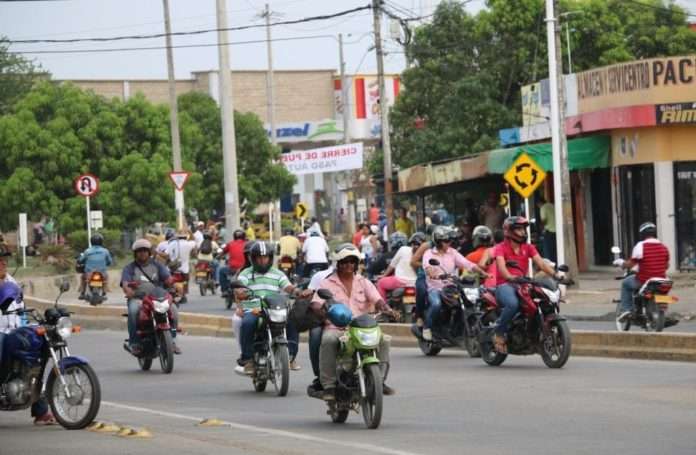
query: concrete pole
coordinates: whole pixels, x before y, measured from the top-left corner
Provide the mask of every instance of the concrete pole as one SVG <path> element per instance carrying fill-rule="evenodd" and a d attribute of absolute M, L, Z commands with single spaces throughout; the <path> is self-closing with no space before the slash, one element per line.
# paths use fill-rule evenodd
<path fill-rule="evenodd" d="M 348 86 L 345 71 L 345 65 L 342 33 L 339 33 L 339 62 L 341 86 L 341 98 L 343 106 L 343 138 L 344 144 L 348 144 L 350 140 L 349 122 L 350 118 L 350 104 L 348 100 Z"/>
<path fill-rule="evenodd" d="M 268 71 L 266 80 L 267 96 L 267 113 L 271 131 L 271 141 L 274 146 L 277 145 L 275 117 L 274 110 L 274 84 L 273 61 L 271 34 L 271 29 L 270 25 L 271 15 L 269 4 L 266 4 L 264 14 L 266 22 L 267 58 Z M 269 231 L 271 236 L 271 240 L 280 238 L 281 234 L 281 204 L 279 200 L 271 202 L 271 209 L 269 212 Z M 272 221 L 275 217 L 275 223 Z"/>
<path fill-rule="evenodd" d="M 394 221 L 393 212 L 392 187 L 392 168 L 390 138 L 389 134 L 390 130 L 389 124 L 385 80 L 384 75 L 383 52 L 381 36 L 381 6 L 382 0 L 372 0 L 374 36 L 377 59 L 378 79 L 380 98 L 381 136 L 382 142 L 384 174 L 384 187 L 385 209 L 386 213 L 388 230 L 391 230 Z"/>
<path fill-rule="evenodd" d="M 182 168 L 180 138 L 178 122 L 176 87 L 173 57 L 170 19 L 169 6 L 169 0 L 163 0 L 165 28 L 166 52 L 167 59 L 168 81 L 170 116 L 170 126 L 172 142 L 173 167 L 175 172 L 179 172 L 183 170 Z M 184 196 L 183 191 L 175 190 L 175 208 L 177 215 L 177 228 L 182 229 L 185 223 L 184 218 Z"/>
<path fill-rule="evenodd" d="M 228 231 L 240 228 L 240 216 L 237 171 L 236 144 L 234 120 L 234 113 L 232 93 L 232 87 L 227 36 L 227 15 L 226 0 L 216 0 L 216 7 L 218 35 L 219 77 L 220 88 L 219 93 L 220 99 L 222 126 L 222 143 L 225 215 L 225 224 Z"/>

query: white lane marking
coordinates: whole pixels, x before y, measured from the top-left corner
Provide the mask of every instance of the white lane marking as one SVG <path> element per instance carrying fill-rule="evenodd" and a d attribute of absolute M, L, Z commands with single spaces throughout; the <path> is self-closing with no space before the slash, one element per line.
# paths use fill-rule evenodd
<path fill-rule="evenodd" d="M 223 420 L 222 423 L 226 426 L 240 430 L 257 432 L 277 436 L 331 445 L 338 445 L 353 449 L 365 450 L 376 453 L 380 453 L 390 455 L 418 455 L 414 453 L 368 444 L 338 441 L 334 439 L 328 439 L 295 432 L 292 432 L 270 428 L 247 425 Z M 102 401 L 101 404 L 116 408 L 177 419 L 186 420 L 198 423 L 202 421 L 203 417 L 198 417 L 169 412 L 106 401 Z"/>

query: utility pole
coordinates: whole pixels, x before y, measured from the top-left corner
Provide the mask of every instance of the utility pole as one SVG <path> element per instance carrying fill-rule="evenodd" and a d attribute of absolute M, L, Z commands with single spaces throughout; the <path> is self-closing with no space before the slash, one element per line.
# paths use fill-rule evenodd
<path fill-rule="evenodd" d="M 273 60 L 271 34 L 271 29 L 270 25 L 271 15 L 269 4 L 265 4 L 265 9 L 262 15 L 265 19 L 266 25 L 267 54 L 268 68 L 266 80 L 267 100 L 267 114 L 271 132 L 271 143 L 275 146 L 277 145 L 276 130 L 274 108 L 274 85 Z M 271 240 L 280 238 L 281 234 L 281 224 L 280 201 L 272 201 L 269 213 L 269 228 L 271 236 Z"/>
<path fill-rule="evenodd" d="M 227 36 L 227 15 L 226 0 L 216 0 L 216 11 L 217 17 L 218 39 L 219 74 L 222 133 L 223 174 L 224 186 L 225 216 L 225 225 L 228 232 L 240 228 L 240 216 L 237 173 L 236 142 L 234 120 L 234 113 L 232 93 L 232 87 Z"/>
<path fill-rule="evenodd" d="M 554 11 L 555 0 L 546 0 L 547 41 L 548 45 L 551 116 L 552 149 L 554 188 L 554 203 L 556 227 L 557 261 L 560 265 L 564 263 L 569 266 L 571 275 L 578 284 L 578 273 L 571 195 L 566 135 L 564 125 L 564 94 L 563 83 L 560 77 L 562 73 L 562 61 L 560 57 L 560 32 Z"/>
<path fill-rule="evenodd" d="M 175 172 L 181 172 L 182 168 L 179 127 L 178 123 L 176 87 L 174 69 L 170 20 L 169 5 L 168 0 L 163 0 L 167 64 L 168 76 L 168 84 L 170 115 L 170 125 L 172 145 L 173 167 Z M 184 195 L 183 190 L 175 189 L 175 208 L 177 216 L 177 228 L 182 230 L 185 226 L 184 209 Z"/>
<path fill-rule="evenodd" d="M 390 139 L 390 129 L 389 124 L 385 80 L 384 76 L 383 51 L 381 37 L 381 6 L 382 0 L 372 0 L 373 18 L 373 22 L 375 38 L 375 45 L 377 60 L 378 80 L 380 99 L 381 135 L 383 155 L 384 175 L 384 196 L 388 230 L 393 226 L 394 219 L 393 214 L 392 185 L 392 169 Z"/>
<path fill-rule="evenodd" d="M 348 90 L 345 72 L 345 65 L 343 43 L 343 36 L 340 32 L 338 36 L 339 40 L 339 57 L 341 88 L 341 99 L 343 107 L 343 140 L 344 144 L 348 144 L 350 141 L 349 122 L 350 108 L 348 101 Z"/>

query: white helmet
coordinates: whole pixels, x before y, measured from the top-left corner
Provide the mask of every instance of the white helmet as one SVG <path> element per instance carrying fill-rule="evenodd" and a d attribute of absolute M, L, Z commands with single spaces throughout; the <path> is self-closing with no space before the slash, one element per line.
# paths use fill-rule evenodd
<path fill-rule="evenodd" d="M 150 250 L 152 249 L 152 245 L 151 244 L 147 239 L 141 238 L 142 239 L 137 239 L 132 245 L 132 251 L 136 251 L 140 249 L 146 249 Z"/>
<path fill-rule="evenodd" d="M 334 251 L 333 257 L 334 261 L 338 262 L 347 258 L 351 257 L 355 257 L 358 262 L 363 259 L 362 253 L 351 243 L 344 243 L 339 245 L 338 245 Z"/>

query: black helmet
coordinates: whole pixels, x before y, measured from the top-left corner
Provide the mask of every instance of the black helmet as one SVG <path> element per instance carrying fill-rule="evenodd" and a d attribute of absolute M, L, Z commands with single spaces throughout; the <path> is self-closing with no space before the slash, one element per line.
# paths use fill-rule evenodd
<path fill-rule="evenodd" d="M 91 236 L 90 241 L 92 245 L 96 245 L 100 246 L 104 244 L 103 243 L 104 239 L 102 235 L 97 233 Z"/>
<path fill-rule="evenodd" d="M 422 232 L 418 231 L 420 232 L 416 232 L 408 239 L 408 244 L 412 246 L 415 244 L 416 245 L 420 245 L 424 242 L 426 241 L 426 235 Z"/>
<path fill-rule="evenodd" d="M 520 236 L 514 233 L 514 230 L 520 228 L 527 228 L 529 224 L 528 220 L 524 217 L 520 216 L 511 216 L 506 219 L 503 224 L 503 228 L 504 236 L 513 240 L 519 243 L 526 243 L 527 239 L 527 234 Z"/>
<path fill-rule="evenodd" d="M 250 258 L 253 268 L 255 272 L 265 274 L 271 267 L 273 262 L 274 250 L 270 245 L 263 241 L 255 241 L 250 250 Z M 256 259 L 262 256 L 269 256 L 269 262 L 265 265 L 257 264 Z"/>
<path fill-rule="evenodd" d="M 246 239 L 246 235 L 244 231 L 240 229 L 236 229 L 233 233 L 233 239 L 236 240 L 244 240 Z"/>
<path fill-rule="evenodd" d="M 169 228 L 165 231 L 165 240 L 169 241 L 170 240 L 175 237 L 175 232 L 173 229 Z"/>
<path fill-rule="evenodd" d="M 285 229 L 284 232 L 285 235 L 288 236 L 293 236 L 294 234 L 294 233 L 293 229 Z"/>
<path fill-rule="evenodd" d="M 389 238 L 389 246 L 391 250 L 397 250 L 406 244 L 408 240 L 407 236 L 403 233 L 398 231 L 391 234 Z"/>
<path fill-rule="evenodd" d="M 210 231 L 206 230 L 204 231 L 203 232 L 203 238 L 207 240 L 212 240 L 212 235 Z"/>
<path fill-rule="evenodd" d="M 657 228 L 655 224 L 651 222 L 645 222 L 640 225 L 639 230 L 639 235 L 641 240 L 648 238 L 657 236 Z"/>

